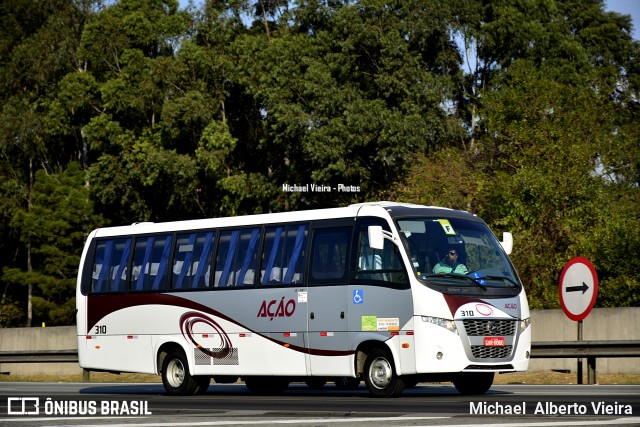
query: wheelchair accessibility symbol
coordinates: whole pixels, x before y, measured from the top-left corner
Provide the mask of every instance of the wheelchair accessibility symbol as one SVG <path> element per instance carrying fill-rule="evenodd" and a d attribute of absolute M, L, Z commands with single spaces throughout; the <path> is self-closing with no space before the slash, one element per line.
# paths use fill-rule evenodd
<path fill-rule="evenodd" d="M 362 304 L 364 300 L 364 293 L 362 289 L 356 289 L 358 290 L 353 290 L 353 303 L 356 304 Z"/>

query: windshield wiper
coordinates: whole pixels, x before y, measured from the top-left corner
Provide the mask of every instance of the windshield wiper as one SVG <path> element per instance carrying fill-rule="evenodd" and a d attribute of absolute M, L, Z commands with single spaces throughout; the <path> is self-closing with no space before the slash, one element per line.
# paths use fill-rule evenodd
<path fill-rule="evenodd" d="M 514 280 L 506 276 L 493 276 L 489 275 L 491 276 L 482 276 L 478 278 L 480 279 L 499 280 L 503 280 L 508 282 L 514 287 L 518 288 L 519 284 Z"/>
<path fill-rule="evenodd" d="M 484 276 L 477 279 L 472 277 L 461 274 L 449 273 L 441 273 L 439 274 L 432 274 L 424 275 L 428 278 L 449 278 L 464 279 L 473 283 L 482 289 L 486 291 L 486 284 L 480 281 L 485 278 Z"/>

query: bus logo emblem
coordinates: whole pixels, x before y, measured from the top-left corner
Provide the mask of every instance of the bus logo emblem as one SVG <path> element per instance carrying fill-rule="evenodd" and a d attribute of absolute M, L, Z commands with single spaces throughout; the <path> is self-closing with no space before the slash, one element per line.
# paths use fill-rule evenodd
<path fill-rule="evenodd" d="M 262 302 L 258 312 L 257 317 L 269 317 L 271 321 L 276 317 L 291 317 L 294 313 L 296 308 L 296 304 L 295 300 L 291 299 L 284 303 L 284 297 L 282 297 L 280 301 L 274 300 L 267 302 L 266 300 Z"/>

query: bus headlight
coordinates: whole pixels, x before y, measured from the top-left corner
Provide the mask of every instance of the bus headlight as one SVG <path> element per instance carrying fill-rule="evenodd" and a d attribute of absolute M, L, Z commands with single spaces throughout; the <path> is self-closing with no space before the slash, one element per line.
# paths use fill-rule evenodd
<path fill-rule="evenodd" d="M 527 319 L 522 319 L 520 323 L 520 328 L 521 332 L 523 332 L 529 327 L 531 323 L 531 319 L 529 318 L 525 318 Z"/>
<path fill-rule="evenodd" d="M 434 317 L 428 316 L 421 316 L 423 322 L 427 322 L 444 328 L 458 335 L 458 331 L 454 321 L 441 318 Z"/>

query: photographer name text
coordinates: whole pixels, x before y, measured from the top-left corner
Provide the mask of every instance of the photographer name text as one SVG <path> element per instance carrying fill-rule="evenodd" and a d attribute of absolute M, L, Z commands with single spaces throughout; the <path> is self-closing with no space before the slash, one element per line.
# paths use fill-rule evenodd
<path fill-rule="evenodd" d="M 313 193 L 329 193 L 334 192 L 353 193 L 357 193 L 361 191 L 360 186 L 353 185 L 339 184 L 335 187 L 325 185 L 313 184 L 282 184 L 282 191 L 285 192 Z"/>
<path fill-rule="evenodd" d="M 470 402 L 470 415 L 524 415 L 528 414 L 541 415 L 633 415 L 633 410 L 631 405 L 616 402 L 610 403 L 605 402 L 571 403 L 537 402 L 534 406 L 534 402 L 505 403 L 480 401 L 478 402 Z"/>

